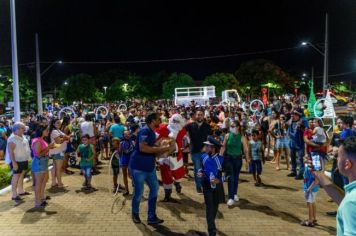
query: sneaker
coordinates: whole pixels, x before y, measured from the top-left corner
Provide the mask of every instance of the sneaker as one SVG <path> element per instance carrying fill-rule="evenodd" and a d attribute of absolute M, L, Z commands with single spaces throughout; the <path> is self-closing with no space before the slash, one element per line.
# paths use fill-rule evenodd
<path fill-rule="evenodd" d="M 326 212 L 327 215 L 333 217 L 334 217 L 338 214 L 337 213 L 336 211 L 331 211 L 333 212 Z"/>
<path fill-rule="evenodd" d="M 147 220 L 147 223 L 150 225 L 154 225 L 161 224 L 165 221 L 161 219 L 160 219 L 156 216 L 152 218 Z"/>
<path fill-rule="evenodd" d="M 233 199 L 229 199 L 227 202 L 228 207 L 229 206 L 232 206 L 234 204 L 234 200 Z"/>
<path fill-rule="evenodd" d="M 197 189 L 197 193 L 200 195 L 204 194 L 202 193 L 204 192 L 200 189 Z"/>
<path fill-rule="evenodd" d="M 141 222 L 140 218 L 138 214 L 132 214 L 132 219 L 135 224 L 140 224 Z"/>
<path fill-rule="evenodd" d="M 239 201 L 239 197 L 236 195 L 234 195 L 234 201 L 237 202 Z"/>

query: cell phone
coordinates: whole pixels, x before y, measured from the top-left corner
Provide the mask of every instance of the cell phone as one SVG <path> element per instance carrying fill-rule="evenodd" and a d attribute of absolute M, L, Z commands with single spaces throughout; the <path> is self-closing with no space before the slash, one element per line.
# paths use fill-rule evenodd
<path fill-rule="evenodd" d="M 321 156 L 317 154 L 313 154 L 311 155 L 312 161 L 313 170 L 317 171 L 321 171 L 322 170 L 321 161 Z"/>

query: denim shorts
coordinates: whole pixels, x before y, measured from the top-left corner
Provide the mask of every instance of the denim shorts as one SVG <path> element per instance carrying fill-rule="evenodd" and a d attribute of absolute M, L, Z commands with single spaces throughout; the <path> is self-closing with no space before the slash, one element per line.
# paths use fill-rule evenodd
<path fill-rule="evenodd" d="M 53 160 L 64 160 L 64 155 L 61 154 L 63 153 L 60 153 L 52 155 Z"/>
<path fill-rule="evenodd" d="M 289 148 L 289 139 L 285 137 L 280 137 L 282 138 L 278 138 L 276 141 L 276 148 L 279 149 L 285 149 Z"/>
<path fill-rule="evenodd" d="M 34 173 L 38 173 L 47 172 L 48 170 L 48 163 L 49 159 L 48 157 L 44 157 L 38 158 L 39 157 L 34 157 L 32 160 L 32 164 L 31 171 Z"/>
<path fill-rule="evenodd" d="M 81 171 L 85 177 L 91 177 L 91 175 L 92 167 L 81 167 L 81 169 L 80 167 Z"/>

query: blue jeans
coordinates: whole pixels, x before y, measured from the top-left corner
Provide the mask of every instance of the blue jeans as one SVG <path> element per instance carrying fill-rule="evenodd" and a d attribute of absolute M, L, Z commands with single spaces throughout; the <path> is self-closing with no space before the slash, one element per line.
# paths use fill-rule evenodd
<path fill-rule="evenodd" d="M 202 190 L 202 186 L 201 181 L 202 183 L 201 177 L 199 177 L 197 176 L 198 170 L 202 168 L 202 164 L 201 157 L 202 153 L 193 153 L 191 154 L 194 167 L 194 177 L 197 191 L 201 191 Z"/>
<path fill-rule="evenodd" d="M 156 208 L 157 196 L 159 188 L 159 186 L 156 174 L 156 169 L 151 172 L 146 172 L 138 170 L 132 169 L 131 172 L 133 179 L 134 185 L 134 189 L 132 201 L 132 214 L 139 214 L 139 209 L 140 203 L 143 193 L 144 187 L 144 183 L 146 182 L 150 190 L 149 194 L 148 203 L 148 219 L 153 219 L 156 215 Z"/>
<path fill-rule="evenodd" d="M 295 173 L 299 176 L 303 176 L 304 172 L 304 163 L 303 159 L 304 155 L 304 149 L 302 148 L 290 148 L 291 162 L 291 173 Z M 299 173 L 297 174 L 297 167 L 297 163 L 299 166 Z"/>
<path fill-rule="evenodd" d="M 91 177 L 91 173 L 92 167 L 80 167 L 81 171 L 82 172 L 84 177 L 86 178 L 90 178 Z"/>
<path fill-rule="evenodd" d="M 228 177 L 228 198 L 230 199 L 234 199 L 234 195 L 237 195 L 238 188 L 238 184 L 240 171 L 242 167 L 242 158 L 231 158 L 227 160 L 227 164 L 229 165 L 231 170 L 231 175 L 229 179 Z"/>

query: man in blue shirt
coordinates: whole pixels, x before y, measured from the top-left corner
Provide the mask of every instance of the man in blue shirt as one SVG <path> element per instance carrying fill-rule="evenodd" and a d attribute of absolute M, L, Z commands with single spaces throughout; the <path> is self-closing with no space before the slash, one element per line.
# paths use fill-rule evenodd
<path fill-rule="evenodd" d="M 134 186 L 134 191 L 132 201 L 132 218 L 134 223 L 141 223 L 139 215 L 139 207 L 144 188 L 145 181 L 150 189 L 148 201 L 148 224 L 160 224 L 164 222 L 156 216 L 156 207 L 157 195 L 159 188 L 155 167 L 155 155 L 167 152 L 172 152 L 176 149 L 174 141 L 169 147 L 159 147 L 155 146 L 156 136 L 154 129 L 158 128 L 161 121 L 160 117 L 158 113 L 151 113 L 146 118 L 147 125 L 140 130 L 137 136 L 135 149 L 131 156 L 129 166 L 131 174 L 133 178 Z"/>
<path fill-rule="evenodd" d="M 295 177 L 295 179 L 303 179 L 304 169 L 303 156 L 304 158 L 304 137 L 303 139 L 304 129 L 309 126 L 308 125 L 308 121 L 304 119 L 302 119 L 302 114 L 299 110 L 295 110 L 292 114 L 292 116 L 290 126 L 288 130 L 288 134 L 290 138 L 290 144 L 291 166 L 291 173 L 287 176 L 291 177 Z M 299 171 L 297 176 L 297 174 L 297 162 L 299 165 Z"/>
<path fill-rule="evenodd" d="M 343 140 L 338 150 L 338 161 L 337 165 L 340 173 L 348 178 L 349 184 L 344 186 L 345 191 L 345 195 L 343 198 L 343 191 L 334 184 L 332 184 L 328 178 L 322 173 L 318 172 L 313 172 L 318 179 L 320 184 L 324 189 L 327 193 L 339 206 L 337 214 L 337 235 L 343 235 L 347 236 L 356 235 L 356 136 L 351 136 Z"/>
<path fill-rule="evenodd" d="M 110 127 L 109 132 L 112 138 L 117 138 L 121 139 L 123 138 L 123 134 L 125 130 L 124 125 L 123 127 L 120 123 L 120 117 L 116 117 L 114 118 L 115 124 Z"/>

